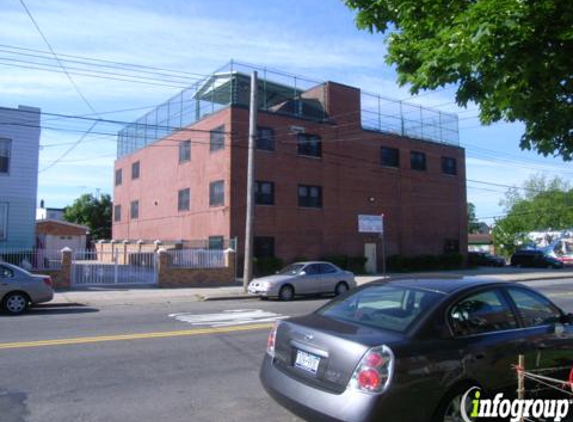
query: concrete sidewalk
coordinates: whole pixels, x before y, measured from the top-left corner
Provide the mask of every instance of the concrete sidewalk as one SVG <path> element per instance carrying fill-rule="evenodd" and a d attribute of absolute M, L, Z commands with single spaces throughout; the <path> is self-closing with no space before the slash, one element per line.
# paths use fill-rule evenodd
<path fill-rule="evenodd" d="M 130 305 L 179 303 L 216 300 L 228 300 L 257 299 L 255 297 L 245 294 L 240 283 L 233 285 L 210 288 L 167 288 L 124 286 L 115 287 L 111 286 L 105 286 L 57 292 L 53 301 L 46 306 L 62 306 L 87 305 L 96 307 L 101 306 Z M 538 280 L 573 278 L 573 268 L 559 270 L 541 269 L 519 269 L 507 267 L 508 268 L 483 268 L 467 270 L 388 274 L 388 278 L 412 278 L 445 277 L 449 278 L 474 277 L 488 279 L 493 278 L 506 281 L 523 282 Z M 382 274 L 371 276 L 357 276 L 356 281 L 360 285 L 383 278 Z"/>

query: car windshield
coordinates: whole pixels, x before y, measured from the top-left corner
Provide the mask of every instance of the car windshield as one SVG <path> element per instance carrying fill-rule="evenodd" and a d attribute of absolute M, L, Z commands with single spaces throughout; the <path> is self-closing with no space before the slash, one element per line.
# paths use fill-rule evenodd
<path fill-rule="evenodd" d="M 405 333 L 442 295 L 434 292 L 402 286 L 378 285 L 359 290 L 355 293 L 340 300 L 332 302 L 317 311 L 319 315 L 356 323 L 377 328 Z"/>
<path fill-rule="evenodd" d="M 285 275 L 295 275 L 299 273 L 304 267 L 306 265 L 302 264 L 292 264 L 288 266 L 279 271 L 278 274 Z"/>

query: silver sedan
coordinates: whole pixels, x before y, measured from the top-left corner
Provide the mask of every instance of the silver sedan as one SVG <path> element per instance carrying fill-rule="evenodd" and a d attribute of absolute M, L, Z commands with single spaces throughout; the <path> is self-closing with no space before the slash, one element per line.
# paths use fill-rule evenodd
<path fill-rule="evenodd" d="M 289 265 L 274 275 L 255 279 L 249 284 L 248 289 L 249 294 L 256 295 L 263 298 L 277 297 L 281 300 L 291 300 L 297 295 L 324 294 L 331 294 L 340 295 L 356 287 L 355 277 L 353 273 L 343 270 L 328 262 L 315 261 L 311 262 L 300 262 Z"/>
<path fill-rule="evenodd" d="M 9 314 L 15 315 L 22 313 L 32 304 L 47 302 L 53 299 L 53 291 L 51 277 L 44 275 L 35 275 L 17 266 L 2 262 L 0 262 L 0 308 Z"/>

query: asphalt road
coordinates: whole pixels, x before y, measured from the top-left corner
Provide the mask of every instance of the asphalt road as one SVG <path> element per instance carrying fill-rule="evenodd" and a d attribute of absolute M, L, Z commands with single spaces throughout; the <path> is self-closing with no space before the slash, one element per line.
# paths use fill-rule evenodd
<path fill-rule="evenodd" d="M 233 301 L 162 305 L 128 306 L 113 306 L 97 309 L 86 307 L 41 307 L 17 318 L 0 316 L 0 422 L 129 422 L 262 421 L 285 422 L 299 420 L 270 400 L 259 384 L 258 369 L 264 353 L 270 320 L 308 313 L 325 303 L 326 299 L 311 299 L 286 303 L 266 301 Z M 567 310 L 573 313 L 573 280 L 554 280 L 532 283 Z"/>

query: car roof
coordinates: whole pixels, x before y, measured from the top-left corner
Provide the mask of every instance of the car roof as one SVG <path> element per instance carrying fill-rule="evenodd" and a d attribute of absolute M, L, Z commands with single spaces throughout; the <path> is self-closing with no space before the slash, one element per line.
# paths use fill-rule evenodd
<path fill-rule="evenodd" d="M 300 265 L 319 264 L 326 264 L 335 265 L 330 262 L 326 261 L 298 261 L 300 262 L 295 262 L 289 265 L 301 264 Z"/>
<path fill-rule="evenodd" d="M 412 287 L 444 294 L 450 294 L 458 291 L 476 287 L 481 287 L 492 286 L 500 284 L 509 283 L 502 280 L 496 279 L 479 279 L 474 277 L 428 278 L 409 278 L 408 277 L 387 280 L 381 279 L 368 284 L 384 284 L 407 287 Z"/>
<path fill-rule="evenodd" d="M 0 260 L 0 265 L 1 265 L 10 269 L 16 271 L 27 273 L 27 271 L 20 267 L 16 265 Z"/>

